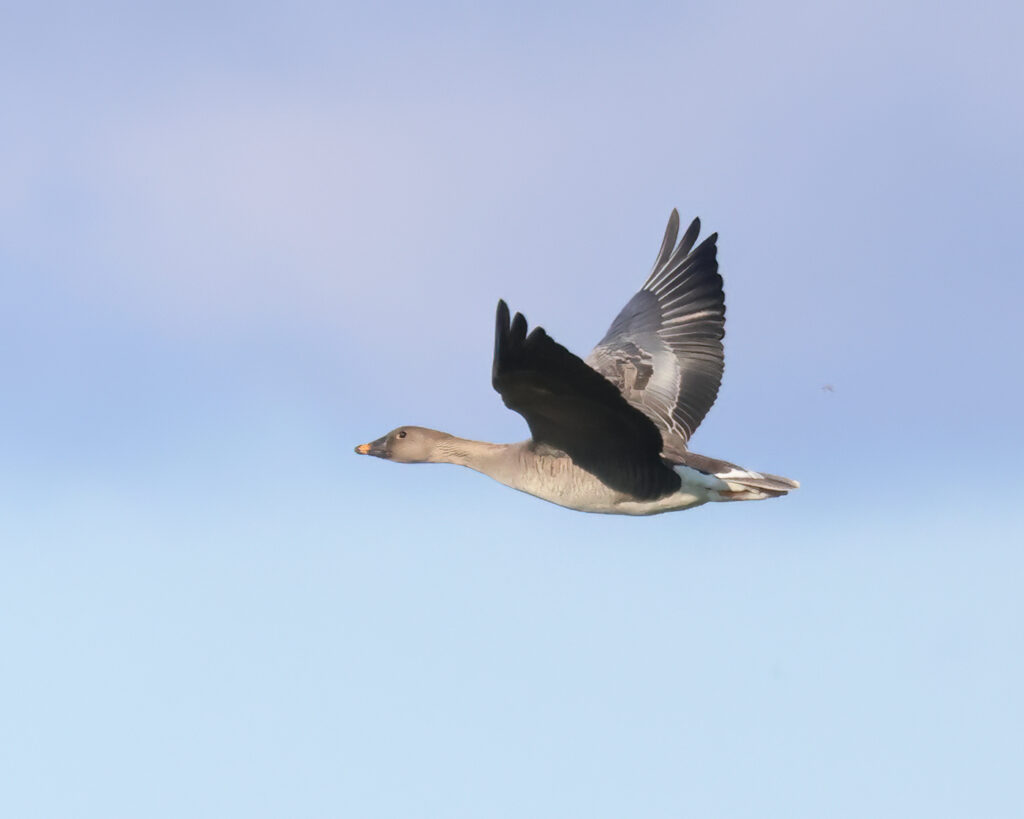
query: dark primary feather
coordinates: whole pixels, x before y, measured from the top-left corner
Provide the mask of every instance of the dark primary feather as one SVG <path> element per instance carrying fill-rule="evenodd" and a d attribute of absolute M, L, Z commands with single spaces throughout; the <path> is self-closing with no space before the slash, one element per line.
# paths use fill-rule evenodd
<path fill-rule="evenodd" d="M 679 223 L 678 213 L 673 209 L 655 265 L 646 283 L 619 313 L 606 334 L 585 361 L 617 386 L 628 402 L 649 416 L 661 430 L 667 453 L 686 451 L 686 443 L 716 400 L 724 366 L 723 348 L 725 303 L 721 276 L 717 273 L 716 234 L 712 234 L 694 249 L 701 223 L 695 218 L 676 246 Z"/>
<path fill-rule="evenodd" d="M 639 499 L 653 499 L 675 491 L 680 487 L 680 477 L 659 457 L 663 447 L 662 437 L 654 423 L 642 412 L 630 405 L 612 383 L 552 339 L 539 326 L 527 335 L 527 322 L 520 313 L 509 321 L 509 310 L 504 301 L 498 301 L 492 381 L 507 407 L 521 414 L 528 423 L 533 441 L 565 452 L 580 467 L 595 475 L 610 487 Z"/>

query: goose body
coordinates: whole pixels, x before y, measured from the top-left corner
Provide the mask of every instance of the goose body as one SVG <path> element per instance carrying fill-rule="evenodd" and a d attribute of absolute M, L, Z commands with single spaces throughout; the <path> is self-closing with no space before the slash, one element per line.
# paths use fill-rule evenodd
<path fill-rule="evenodd" d="M 492 383 L 507 406 L 525 416 L 532 438 L 517 444 L 497 444 L 467 440 L 424 427 L 400 427 L 373 442 L 356 447 L 356 452 L 404 463 L 451 463 L 470 467 L 507 486 L 570 509 L 595 513 L 647 515 L 690 508 L 711 501 L 750 500 L 781 496 L 800 485 L 794 480 L 748 470 L 688 451 L 688 440 L 716 399 L 723 369 L 724 295 L 716 261 L 716 233 L 694 248 L 700 221 L 695 219 L 677 245 L 679 215 L 673 210 L 653 271 L 644 286 L 626 305 L 586 361 L 569 352 L 538 327 L 527 334 L 527 322 L 520 313 L 512 319 L 504 301 L 498 301 Z"/>

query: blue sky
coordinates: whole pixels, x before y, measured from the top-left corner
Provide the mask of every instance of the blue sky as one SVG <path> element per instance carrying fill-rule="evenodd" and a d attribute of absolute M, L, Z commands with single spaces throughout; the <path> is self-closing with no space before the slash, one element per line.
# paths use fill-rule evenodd
<path fill-rule="evenodd" d="M 0 31 L 0 276 L 0 360 L 5 383 L 0 425 L 0 813 L 12 816 L 406 816 L 1013 817 L 1024 814 L 1024 633 L 1020 383 L 1024 109 L 1019 91 L 1024 14 L 1014 4 L 731 3 L 705 5 L 321 5 L 36 6 L 4 11 Z M 527 430 L 488 385 L 494 303 L 501 296 L 576 352 L 586 353 L 647 274 L 671 207 L 717 231 L 728 306 L 725 380 L 716 405 L 692 442 L 694 450 L 803 481 L 793 496 L 637 520 L 572 514 L 453 467 L 402 467 L 353 456 L 351 447 L 407 422 L 484 440 L 521 440 Z"/>

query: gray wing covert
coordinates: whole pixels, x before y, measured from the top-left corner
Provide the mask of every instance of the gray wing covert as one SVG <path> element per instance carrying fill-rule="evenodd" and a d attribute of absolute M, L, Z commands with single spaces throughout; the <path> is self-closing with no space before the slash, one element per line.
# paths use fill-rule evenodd
<path fill-rule="evenodd" d="M 712 234 L 694 249 L 700 228 L 699 219 L 694 219 L 678 244 L 679 214 L 673 209 L 657 259 L 648 280 L 616 317 L 606 334 L 585 361 L 615 384 L 629 403 L 644 412 L 661 429 L 666 450 L 686 451 L 686 443 L 716 400 L 724 367 L 723 345 L 725 304 L 721 277 L 718 273 L 716 235 Z"/>

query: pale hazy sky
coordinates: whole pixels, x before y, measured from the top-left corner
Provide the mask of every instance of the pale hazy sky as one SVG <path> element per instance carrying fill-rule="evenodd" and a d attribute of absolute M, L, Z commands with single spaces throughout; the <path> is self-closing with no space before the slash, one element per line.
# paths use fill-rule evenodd
<path fill-rule="evenodd" d="M 525 817 L 1018 817 L 1024 814 L 1024 539 L 1021 522 L 1024 154 L 1020 4 L 676 3 L 632 5 L 176 4 L 161 11 L 132 4 L 33 4 L 0 12 L 0 372 L 0 815 L 48 817 Z M 406 422 L 499 442 L 527 436 L 489 384 L 493 307 L 500 296 L 578 353 L 586 353 L 647 274 L 672 206 L 718 233 L 727 298 L 726 376 L 717 404 L 692 442 L 694 450 L 802 480 L 803 489 L 777 502 L 722 504 L 644 520 L 571 514 L 454 467 L 403 467 L 354 456 L 351 447 Z"/>

